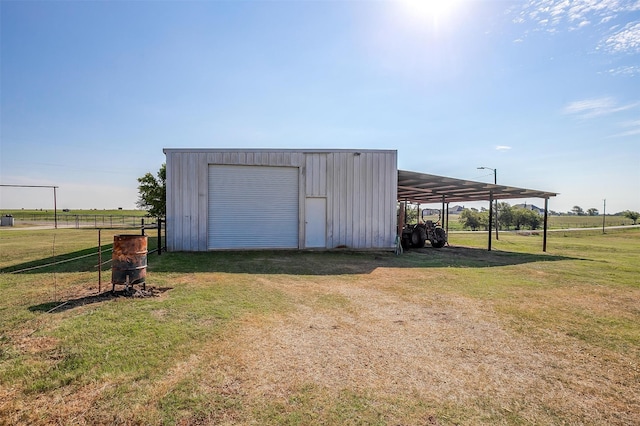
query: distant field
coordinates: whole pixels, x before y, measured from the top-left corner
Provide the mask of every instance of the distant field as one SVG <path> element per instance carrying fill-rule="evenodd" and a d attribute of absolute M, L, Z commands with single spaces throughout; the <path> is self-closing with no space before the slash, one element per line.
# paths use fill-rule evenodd
<path fill-rule="evenodd" d="M 112 210 L 74 210 L 64 211 L 58 208 L 57 213 L 60 216 L 74 216 L 78 215 L 87 216 L 129 216 L 144 217 L 147 213 L 143 210 L 120 210 L 116 209 Z M 36 220 L 40 218 L 44 218 L 47 220 L 54 215 L 54 209 L 4 209 L 0 211 L 0 216 L 9 214 L 13 216 L 17 219 Z"/>
<path fill-rule="evenodd" d="M 603 216 L 561 216 L 548 216 L 549 224 L 548 223 L 549 229 L 585 228 L 602 227 L 603 223 Z M 625 226 L 634 224 L 631 220 L 621 216 L 605 216 L 605 226 Z M 459 220 L 460 215 L 449 215 L 449 231 L 460 231 L 464 229 Z M 436 216 L 425 218 L 427 219 L 436 221 L 439 218 Z M 542 229 L 542 223 L 540 227 Z"/>
<path fill-rule="evenodd" d="M 541 235 L 505 233 L 488 253 L 485 233 L 456 233 L 450 248 L 413 250 L 397 257 L 391 251 L 355 252 L 253 251 L 149 254 L 147 286 L 156 288 L 156 298 L 115 297 L 97 289 L 97 230 L 84 229 L 34 230 L 0 230 L 0 424 L 109 424 L 334 425 L 581 424 L 640 425 L 640 402 L 637 397 L 640 380 L 640 263 L 640 229 L 551 232 L 548 253 L 541 253 Z M 87 254 L 81 259 L 16 274 L 7 272 Z M 104 248 L 108 250 L 113 231 L 102 231 Z M 103 278 L 109 279 L 108 265 L 104 265 Z"/>
<path fill-rule="evenodd" d="M 549 216 L 549 228 L 574 228 L 597 227 L 602 227 L 603 223 L 603 216 Z M 633 221 L 622 216 L 606 216 L 604 219 L 605 226 L 623 226 L 632 225 Z"/>
<path fill-rule="evenodd" d="M 11 215 L 14 217 L 14 222 L 16 227 L 22 227 L 48 225 L 53 225 L 57 218 L 58 226 L 66 227 L 91 227 L 98 228 L 125 227 L 140 226 L 141 219 L 145 219 L 145 224 L 155 223 L 155 218 L 146 218 L 146 211 L 140 210 L 71 210 L 67 212 L 62 210 L 58 210 L 56 215 L 53 210 L 1 210 L 0 216 Z"/>

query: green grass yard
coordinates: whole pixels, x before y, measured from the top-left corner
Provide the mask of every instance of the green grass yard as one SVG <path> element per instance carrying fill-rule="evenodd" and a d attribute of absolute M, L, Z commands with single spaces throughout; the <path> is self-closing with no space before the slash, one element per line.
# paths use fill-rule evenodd
<path fill-rule="evenodd" d="M 147 283 L 157 290 L 157 297 L 141 298 L 113 297 L 97 292 L 97 256 L 15 274 L 8 272 L 96 251 L 98 231 L 79 229 L 39 230 L 0 230 L 0 419 L 0 424 L 366 424 L 621 424 L 640 424 L 640 281 L 640 229 L 610 230 L 550 233 L 547 253 L 541 253 L 542 236 L 501 234 L 492 252 L 486 252 L 486 233 L 451 234 L 452 248 L 415 250 L 398 257 L 389 252 L 316 252 L 276 251 L 150 254 Z M 108 247 L 115 232 L 102 230 L 103 243 Z M 110 281 L 109 265 L 103 266 L 103 280 Z"/>

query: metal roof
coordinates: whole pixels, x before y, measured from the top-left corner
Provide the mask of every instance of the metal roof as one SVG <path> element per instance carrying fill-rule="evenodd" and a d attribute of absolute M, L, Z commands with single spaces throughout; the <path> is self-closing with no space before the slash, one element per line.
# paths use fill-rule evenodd
<path fill-rule="evenodd" d="M 458 179 L 403 170 L 398 170 L 398 192 L 397 196 L 399 201 L 408 201 L 417 203 L 460 202 L 485 201 L 489 200 L 492 193 L 494 199 L 540 198 L 545 199 L 558 195 L 552 192 L 498 185 L 481 182 Z"/>

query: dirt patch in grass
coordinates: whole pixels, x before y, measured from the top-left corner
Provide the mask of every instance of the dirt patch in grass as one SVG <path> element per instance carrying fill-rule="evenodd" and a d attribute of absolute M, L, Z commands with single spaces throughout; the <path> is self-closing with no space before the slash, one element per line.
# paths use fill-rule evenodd
<path fill-rule="evenodd" d="M 314 280 L 303 284 L 273 280 L 267 284 L 290 293 L 300 301 L 296 311 L 267 322 L 247 322 L 227 346 L 228 354 L 242 367 L 227 378 L 226 382 L 251 384 L 238 390 L 256 400 L 287 400 L 296 390 L 311 384 L 336 394 L 347 389 L 364 394 L 372 392 L 379 398 L 391 400 L 398 397 L 417 398 L 435 406 L 444 403 L 462 407 L 461 419 L 486 420 L 497 412 L 502 416 L 515 412 L 522 421 L 538 423 L 555 423 L 555 412 L 586 423 L 605 423 L 613 421 L 633 423 L 640 421 L 640 407 L 629 384 L 637 383 L 637 373 L 622 370 L 625 361 L 615 354 L 603 350 L 596 353 L 569 336 L 554 336 L 562 345 L 535 341 L 516 334 L 505 326 L 490 304 L 469 298 L 437 295 L 398 296 L 385 290 L 390 279 L 397 278 L 397 271 L 378 269 L 365 279 L 342 282 L 338 280 Z M 327 293 L 339 301 L 333 309 L 326 302 Z M 325 295 L 320 308 L 315 303 L 319 295 Z"/>

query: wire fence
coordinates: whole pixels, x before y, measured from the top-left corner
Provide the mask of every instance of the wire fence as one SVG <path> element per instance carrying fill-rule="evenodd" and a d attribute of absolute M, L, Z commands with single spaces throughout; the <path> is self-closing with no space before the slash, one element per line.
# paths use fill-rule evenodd
<path fill-rule="evenodd" d="M 152 217 L 137 216 L 131 215 L 67 214 L 58 214 L 57 216 L 52 213 L 11 213 L 15 226 L 53 226 L 57 224 L 57 226 L 68 228 L 81 228 L 110 229 L 132 227 L 139 227 L 142 219 L 146 225 L 157 224 L 157 219 Z"/>
<path fill-rule="evenodd" d="M 550 228 L 555 229 L 572 229 L 587 228 L 600 227 L 603 225 L 603 221 L 604 220 L 600 219 L 596 221 L 582 221 L 578 220 L 574 221 L 556 221 L 550 220 Z M 629 226 L 634 224 L 632 220 L 617 216 L 611 217 L 607 216 L 606 220 L 604 222 L 605 227 L 620 226 Z"/>
<path fill-rule="evenodd" d="M 4 268 L 0 271 L 11 274 L 19 274 L 36 270 L 54 267 L 59 265 L 84 259 L 93 257 L 97 257 L 98 261 L 94 267 L 100 271 L 102 267 L 112 262 L 112 258 L 102 262 L 102 256 L 113 251 L 113 247 L 108 244 L 103 248 L 101 240 L 101 234 L 102 228 L 98 228 L 97 241 L 97 251 L 71 257 L 65 256 L 59 256 L 59 258 L 54 258 L 51 262 L 40 263 L 36 261 L 37 264 L 18 269 L 14 269 L 10 267 Z M 133 229 L 138 230 L 142 236 L 148 235 L 155 238 L 157 242 L 156 247 L 147 251 L 147 254 L 157 253 L 161 255 L 163 251 L 166 251 L 166 246 L 165 221 L 161 219 L 156 219 L 151 223 L 145 223 L 145 219 L 137 218 L 138 223 L 135 227 L 128 226 L 127 229 Z"/>

